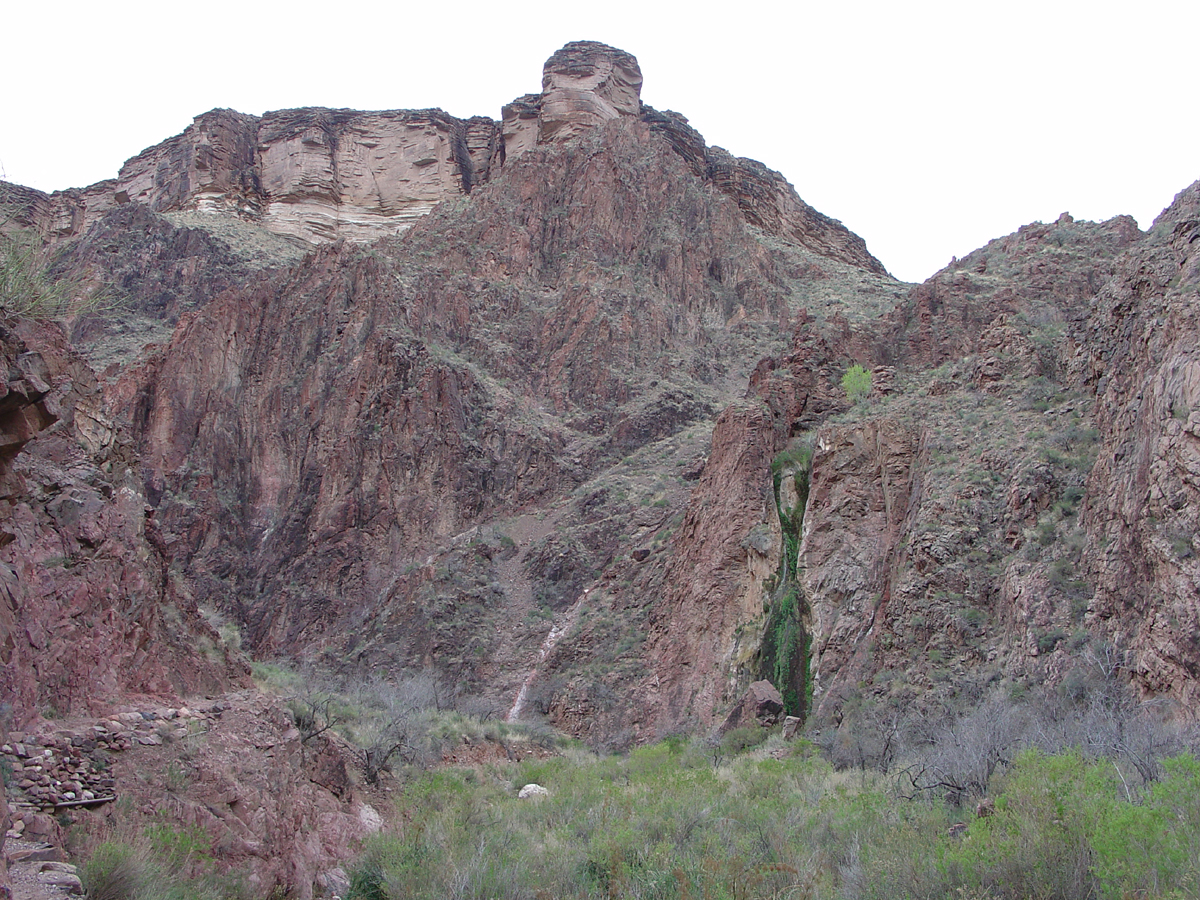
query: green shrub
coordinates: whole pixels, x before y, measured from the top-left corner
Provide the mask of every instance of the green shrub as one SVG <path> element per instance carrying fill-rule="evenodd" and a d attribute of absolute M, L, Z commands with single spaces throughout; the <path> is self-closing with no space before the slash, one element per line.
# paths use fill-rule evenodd
<path fill-rule="evenodd" d="M 9 314 L 39 319 L 50 319 L 101 311 L 108 300 L 100 290 L 90 292 L 76 279 L 52 277 L 48 255 L 39 236 L 30 228 L 5 228 L 13 219 L 12 211 L 0 205 L 0 308 Z"/>
<path fill-rule="evenodd" d="M 124 844 L 110 841 L 97 846 L 79 872 L 86 895 L 90 900 L 138 900 L 144 896 L 153 879 L 153 875 L 148 854 L 141 850 Z"/>
<path fill-rule="evenodd" d="M 853 364 L 844 374 L 841 380 L 841 384 L 847 398 L 851 404 L 856 405 L 864 399 L 871 391 L 873 378 L 871 372 L 859 364 Z"/>

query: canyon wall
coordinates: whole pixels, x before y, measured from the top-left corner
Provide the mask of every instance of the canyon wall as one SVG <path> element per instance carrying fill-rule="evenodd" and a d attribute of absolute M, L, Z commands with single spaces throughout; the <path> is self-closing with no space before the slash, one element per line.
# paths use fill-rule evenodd
<path fill-rule="evenodd" d="M 0 422 L 4 437 L 0 476 L 5 494 L 0 532 L 0 695 L 10 707 L 11 721 L 16 728 L 33 718 L 102 710 L 113 700 L 129 693 L 175 698 L 183 694 L 219 691 L 246 681 L 245 664 L 226 658 L 218 636 L 200 615 L 186 587 L 171 576 L 169 556 L 147 504 L 132 447 L 108 415 L 95 376 L 53 327 L 25 321 L 5 321 L 0 336 L 0 350 L 8 375 Z"/>

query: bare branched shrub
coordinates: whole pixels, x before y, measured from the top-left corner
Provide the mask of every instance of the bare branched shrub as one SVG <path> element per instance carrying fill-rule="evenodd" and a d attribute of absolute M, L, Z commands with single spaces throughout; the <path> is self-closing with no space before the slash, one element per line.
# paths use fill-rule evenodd
<path fill-rule="evenodd" d="M 1192 747 L 1177 710 L 1165 701 L 1144 701 L 1137 696 L 1130 682 L 1131 655 L 1109 644 L 1087 647 L 1061 684 L 1041 689 L 1019 702 L 1003 690 L 998 688 L 981 704 L 956 718 L 943 714 L 916 714 L 897 727 L 907 735 L 908 748 L 900 777 L 903 790 L 909 797 L 924 793 L 940 795 L 955 805 L 988 795 L 995 777 L 1005 771 L 1020 752 L 1033 747 L 1050 754 L 1074 751 L 1089 760 L 1112 760 L 1128 794 L 1163 777 L 1162 760 Z M 887 731 L 876 721 L 854 745 L 875 749 Z M 875 767 L 887 771 L 876 750 L 870 750 Z M 860 715 L 854 723 L 866 723 L 869 717 Z"/>
<path fill-rule="evenodd" d="M 437 681 L 430 673 L 406 674 L 391 680 L 371 676 L 361 682 L 353 696 L 363 711 L 354 730 L 353 739 L 358 746 L 364 774 L 368 783 L 376 784 L 382 772 L 387 770 L 392 760 L 398 758 L 409 764 L 427 763 L 435 754 L 436 749 L 429 743 L 432 714 L 438 710 L 440 696 Z"/>
<path fill-rule="evenodd" d="M 926 723 L 926 744 L 917 748 L 916 757 L 904 770 L 904 777 L 914 792 L 938 792 L 955 806 L 969 799 L 986 796 L 993 777 L 1009 765 L 1017 752 L 1027 744 L 1030 731 L 1030 715 L 1028 710 L 1011 702 L 1002 694 L 996 693 L 979 706 L 957 720 Z"/>
<path fill-rule="evenodd" d="M 1187 750 L 1187 736 L 1171 703 L 1161 700 L 1146 701 L 1137 697 L 1130 685 L 1132 655 L 1114 645 L 1088 646 L 1079 664 L 1067 677 L 1056 694 L 1049 694 L 1043 698 L 1039 709 L 1036 746 L 1050 753 L 1075 747 L 1086 757 L 1092 759 L 1107 758 L 1131 768 L 1142 785 L 1158 780 L 1162 775 L 1160 759 Z"/>

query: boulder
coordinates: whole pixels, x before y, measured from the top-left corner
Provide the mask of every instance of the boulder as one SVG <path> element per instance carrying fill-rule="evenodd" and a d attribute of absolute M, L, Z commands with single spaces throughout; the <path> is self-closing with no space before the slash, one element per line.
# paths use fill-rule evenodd
<path fill-rule="evenodd" d="M 530 783 L 521 788 L 518 794 L 519 799 L 532 799 L 550 795 L 548 790 L 542 786 L 535 783 Z"/>
<path fill-rule="evenodd" d="M 750 685 L 740 701 L 733 707 L 720 729 L 720 733 L 724 734 L 736 728 L 757 725 L 763 727 L 768 727 L 779 722 L 785 708 L 781 694 L 769 681 L 761 680 Z"/>

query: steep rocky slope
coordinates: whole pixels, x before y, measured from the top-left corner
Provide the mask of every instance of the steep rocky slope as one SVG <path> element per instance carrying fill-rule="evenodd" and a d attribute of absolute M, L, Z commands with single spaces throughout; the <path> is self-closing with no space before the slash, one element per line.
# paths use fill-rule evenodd
<path fill-rule="evenodd" d="M 1068 687 L 1082 660 L 1104 653 L 1149 694 L 1189 701 L 1193 687 L 1195 454 L 1191 452 L 1189 380 L 1197 299 L 1194 255 L 1196 186 L 1191 187 L 1143 237 L 1130 219 L 1029 226 L 952 264 L 879 319 L 854 327 L 844 317 L 810 318 L 795 333 L 790 354 L 761 364 L 749 392 L 767 405 L 728 411 L 713 434 L 714 457 L 750 459 L 734 483 L 737 491 L 768 490 L 763 447 L 809 446 L 801 531 L 779 568 L 763 578 L 763 564 L 784 548 L 797 501 L 739 503 L 739 510 L 767 507 L 765 516 L 748 522 L 702 511 L 731 493 L 727 473 L 693 497 L 688 514 L 700 527 L 681 541 L 676 561 L 702 547 L 746 538 L 744 559 L 697 580 L 672 580 L 654 636 L 655 682 L 684 691 L 674 704 L 707 707 L 712 694 L 733 699 L 720 675 L 762 666 L 781 605 L 791 602 L 777 579 L 794 571 L 794 592 L 803 623 L 794 652 L 806 654 L 814 722 L 862 730 L 868 717 L 961 707 L 1005 682 L 1012 692 L 1043 683 Z M 876 392 L 868 402 L 850 409 L 837 380 L 851 360 L 876 366 Z M 760 609 L 748 608 L 743 598 L 757 580 L 771 600 Z M 698 680 L 682 664 L 715 658 L 711 676 Z M 667 707 L 660 728 L 683 724 Z M 761 655 L 746 658 L 747 632 Z M 712 626 L 734 616 L 714 638 Z"/>
<path fill-rule="evenodd" d="M 681 115 L 642 105 L 637 60 L 603 44 L 576 42 L 547 60 L 541 90 L 506 105 L 499 121 L 426 111 L 288 110 L 255 117 L 219 110 L 128 162 L 116 180 L 53 195 L 3 185 L 5 225 L 35 228 L 51 246 L 53 272 L 121 309 L 67 322 L 90 367 L 55 326 L 8 319 L 0 324 L 0 663 L 0 726 L 48 748 L 128 730 L 114 778 L 148 821 L 157 815 L 205 829 L 225 860 L 253 873 L 256 887 L 307 895 L 377 822 L 352 747 L 291 727 L 304 716 L 253 690 L 239 644 L 256 659 L 303 661 L 346 681 L 424 673 L 446 701 L 497 718 L 549 721 L 597 746 L 622 747 L 678 731 L 709 732 L 752 681 L 767 678 L 835 751 L 917 716 L 933 722 L 990 696 L 1088 691 L 1084 663 L 1100 660 L 1172 715 L 1188 709 L 1196 693 L 1200 506 L 1200 182 L 1184 191 L 1145 235 L 1131 221 L 1033 223 L 956 261 L 920 286 L 895 282 L 854 233 L 806 205 L 779 174 L 706 144 Z M 856 397 L 842 380 L 855 364 L 872 373 L 869 391 Z"/>
<path fill-rule="evenodd" d="M 1094 420 L 1100 436 L 1096 464 L 1088 476 L 1082 515 L 1088 540 L 1081 554 L 1081 569 L 1096 587 L 1088 615 L 1130 651 L 1136 680 L 1148 693 L 1172 695 L 1190 708 L 1195 700 L 1200 651 L 1197 635 L 1200 627 L 1200 564 L 1196 537 L 1200 527 L 1200 276 L 1200 186 L 1197 182 L 1181 193 L 1154 225 L 1146 239 L 1119 261 L 1114 277 L 1101 290 L 1091 314 L 1078 324 L 1080 348 L 1072 362 L 1087 392 L 1095 397 Z"/>
<path fill-rule="evenodd" d="M 133 692 L 172 697 L 188 692 L 222 689 L 244 677 L 238 664 L 225 658 L 215 634 L 199 615 L 187 587 L 174 578 L 127 439 L 107 415 L 95 376 L 52 327 L 8 321 L 0 338 L 9 377 L 3 411 L 5 504 L 1 524 L 0 572 L 4 601 L 0 608 L 0 692 L 8 704 L 10 721 L 18 726 L 32 717 L 101 708 L 113 697 Z"/>
<path fill-rule="evenodd" d="M 437 574 L 430 555 L 464 531 L 539 507 L 549 509 L 627 453 L 713 414 L 744 382 L 747 360 L 769 346 L 788 313 L 769 255 L 745 228 L 734 204 L 704 189 L 673 151 L 636 120 L 615 121 L 561 149 L 534 150 L 509 163 L 502 178 L 477 192 L 468 207 L 438 212 L 397 244 L 378 245 L 368 254 L 346 246 L 320 251 L 250 295 L 234 292 L 183 322 L 169 347 L 126 381 L 128 411 L 142 436 L 159 512 L 198 586 L 245 622 L 260 653 L 335 645 L 342 654 L 372 635 L 346 621 L 391 620 L 387 644 L 366 641 L 393 662 L 413 665 L 459 655 L 433 639 L 413 594 Z M 490 664 L 505 630 L 484 633 L 467 617 L 456 640 L 482 643 L 482 651 L 447 674 L 471 684 L 473 667 Z M 577 564 L 592 570 L 616 550 L 611 538 Z M 484 606 L 506 602 L 486 573 Z"/>
<path fill-rule="evenodd" d="M 1195 298 L 1191 188 L 1147 236 L 1129 219 L 1030 225 L 963 258 L 918 287 L 896 283 L 853 233 L 804 204 L 778 173 L 708 146 L 682 116 L 641 105 L 637 60 L 607 46 L 579 41 L 551 56 L 540 91 L 505 106 L 500 122 L 403 111 L 292 110 L 256 118 L 219 110 L 127 164 L 117 181 L 51 196 L 9 188 L 22 220 L 61 242 L 58 270 L 113 289 L 129 304 L 119 324 L 76 321 L 74 335 L 110 368 L 112 409 L 132 427 L 154 524 L 190 595 L 239 622 L 253 653 L 316 659 L 333 668 L 428 669 L 503 713 L 544 713 L 576 735 L 617 744 L 715 723 L 748 680 L 775 679 L 794 708 L 830 724 L 863 707 L 967 703 L 996 684 L 1060 683 L 1088 650 L 1115 640 L 1146 690 L 1190 697 L 1194 581 L 1190 348 Z M 874 392 L 853 406 L 840 380 L 854 362 L 874 371 Z M 129 367 L 143 344 L 178 322 L 169 341 Z"/>

